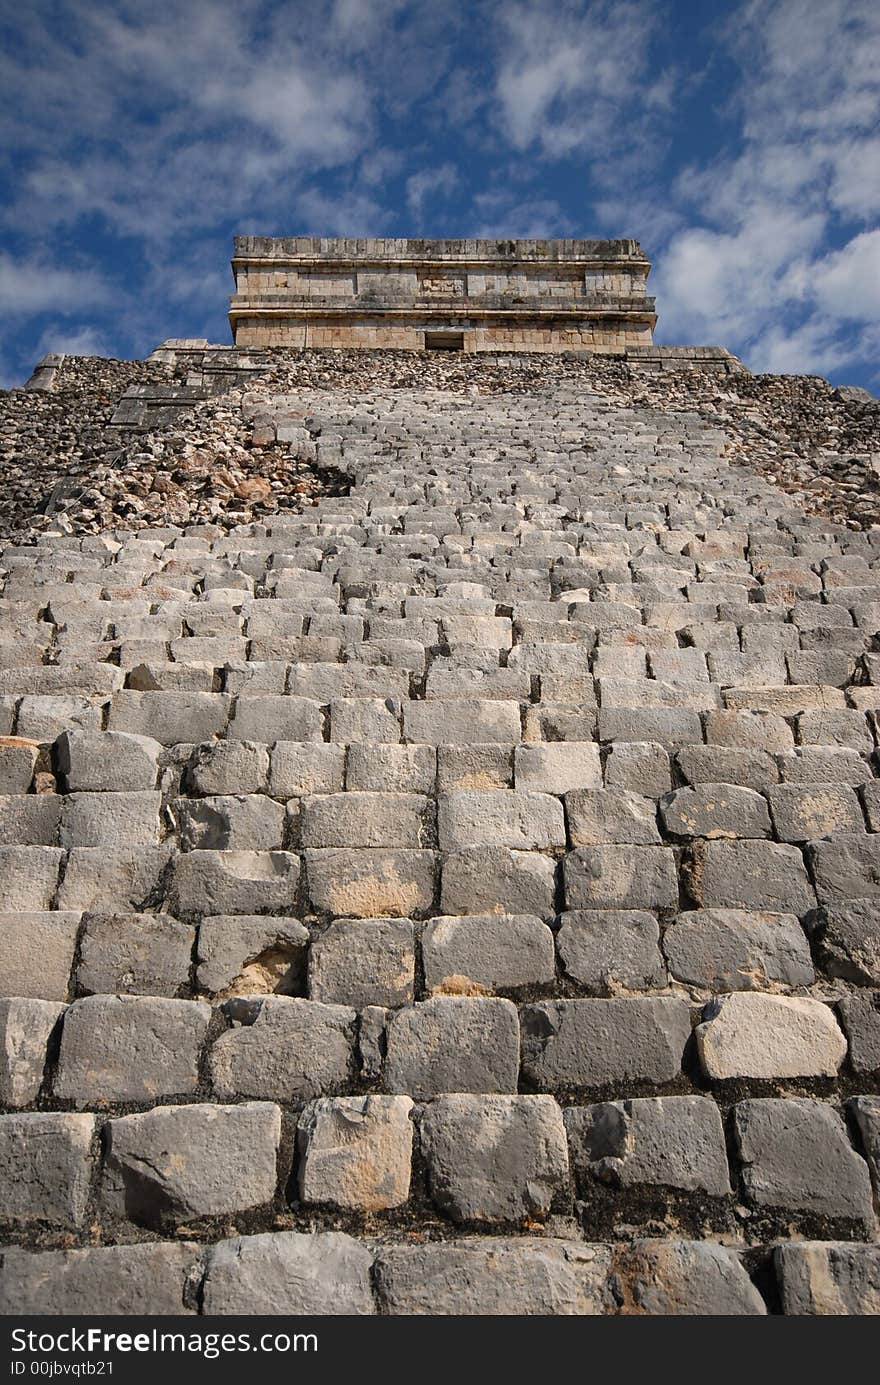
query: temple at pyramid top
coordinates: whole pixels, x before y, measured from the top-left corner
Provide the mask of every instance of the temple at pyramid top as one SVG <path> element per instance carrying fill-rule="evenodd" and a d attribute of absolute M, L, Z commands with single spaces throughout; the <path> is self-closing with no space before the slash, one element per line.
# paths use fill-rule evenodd
<path fill-rule="evenodd" d="M 236 346 L 440 349 L 470 352 L 588 350 L 602 353 L 650 345 L 657 314 L 646 290 L 650 264 L 637 241 L 629 239 L 597 240 L 452 240 L 236 236 L 232 264 L 236 284 L 229 315 Z"/>

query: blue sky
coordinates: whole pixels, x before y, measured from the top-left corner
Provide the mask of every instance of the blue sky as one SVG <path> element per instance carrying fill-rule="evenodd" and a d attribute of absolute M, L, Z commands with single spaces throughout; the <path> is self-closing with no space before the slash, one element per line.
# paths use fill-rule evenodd
<path fill-rule="evenodd" d="M 0 0 L 0 384 L 18 384 L 48 349 L 140 357 L 166 336 L 197 335 L 225 342 L 233 233 L 458 236 L 635 236 L 655 261 L 651 284 L 659 305 L 658 341 L 727 345 L 756 370 L 810 372 L 880 388 L 880 5 L 870 0 L 227 0 Z"/>

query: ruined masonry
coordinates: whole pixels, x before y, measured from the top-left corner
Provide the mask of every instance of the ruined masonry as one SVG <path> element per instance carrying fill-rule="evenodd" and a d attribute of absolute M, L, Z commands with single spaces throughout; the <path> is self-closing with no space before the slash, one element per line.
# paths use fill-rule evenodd
<path fill-rule="evenodd" d="M 876 1201 L 880 1180 L 880 789 L 878 785 L 880 534 L 816 517 L 738 458 L 729 435 L 695 411 L 647 405 L 635 371 L 628 404 L 551 354 L 530 358 L 528 386 L 393 384 L 394 355 L 362 352 L 347 385 L 325 353 L 227 354 L 229 405 L 257 449 L 292 445 L 347 486 L 261 518 L 102 529 L 52 522 L 0 551 L 0 1160 L 4 1313 L 864 1314 L 880 1312 Z M 180 428 L 186 402 L 160 373 L 119 407 L 130 425 L 152 399 L 139 456 L 159 445 L 163 389 Z M 739 363 L 690 351 L 677 366 L 735 372 Z"/>

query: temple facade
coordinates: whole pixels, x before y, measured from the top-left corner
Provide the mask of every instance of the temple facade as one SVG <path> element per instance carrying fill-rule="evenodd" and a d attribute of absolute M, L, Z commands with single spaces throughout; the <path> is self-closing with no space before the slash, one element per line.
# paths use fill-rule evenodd
<path fill-rule="evenodd" d="M 382 348 L 476 352 L 585 350 L 607 353 L 651 345 L 656 312 L 646 289 L 650 263 L 635 240 L 450 240 L 236 236 L 232 264 L 236 290 L 231 299 L 230 320 L 235 346 Z"/>

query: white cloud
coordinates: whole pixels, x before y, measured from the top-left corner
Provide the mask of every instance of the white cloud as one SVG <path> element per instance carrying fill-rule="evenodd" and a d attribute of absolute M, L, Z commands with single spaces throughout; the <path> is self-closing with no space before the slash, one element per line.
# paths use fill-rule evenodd
<path fill-rule="evenodd" d="M 436 167 L 423 169 L 407 179 L 406 188 L 407 204 L 411 214 L 417 223 L 421 225 L 424 215 L 426 201 L 432 204 L 445 199 L 458 186 L 459 176 L 453 164 L 448 162 Z"/>
<path fill-rule="evenodd" d="M 111 286 L 93 269 L 72 269 L 52 264 L 41 258 L 33 257 L 17 259 L 8 253 L 0 252 L 0 311 L 6 317 L 33 315 L 45 311 L 70 313 L 84 307 L 101 306 L 111 299 Z"/>
<path fill-rule="evenodd" d="M 96 327 L 87 325 L 71 329 L 53 322 L 44 330 L 37 345 L 36 354 L 38 358 L 48 353 L 52 352 L 83 356 L 112 356 L 112 350 L 107 335 Z"/>

